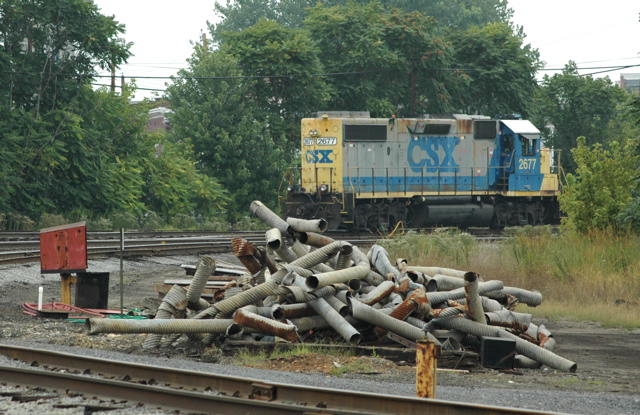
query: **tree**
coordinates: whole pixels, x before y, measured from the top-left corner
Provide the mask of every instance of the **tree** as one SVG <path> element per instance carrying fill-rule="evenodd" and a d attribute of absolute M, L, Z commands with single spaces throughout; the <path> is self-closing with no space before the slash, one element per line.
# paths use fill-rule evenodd
<path fill-rule="evenodd" d="M 458 86 L 459 75 L 444 69 L 450 67 L 453 54 L 450 44 L 438 35 L 438 26 L 434 19 L 417 12 L 407 12 L 397 9 L 387 12 L 378 2 L 362 6 L 351 5 L 326 8 L 319 6 L 313 9 L 305 22 L 321 50 L 321 54 L 327 72 L 352 74 L 347 76 L 335 76 L 327 79 L 332 85 L 335 94 L 327 109 L 369 110 L 376 116 L 388 117 L 398 112 L 406 113 L 445 112 L 451 108 L 450 92 Z"/>
<path fill-rule="evenodd" d="M 329 98 L 328 89 L 322 79 L 314 75 L 322 72 L 318 51 L 308 32 L 302 29 L 286 29 L 276 22 L 262 19 L 257 24 L 238 33 L 226 33 L 222 36 L 224 40 L 221 50 L 235 57 L 243 74 L 256 78 L 249 93 L 254 105 L 254 116 L 269 125 L 270 134 L 277 144 L 281 135 L 287 137 L 284 150 L 291 157 L 299 146 L 299 120 L 320 106 Z"/>
<path fill-rule="evenodd" d="M 224 5 L 217 1 L 215 5 L 216 12 L 220 18 L 220 23 L 210 26 L 210 30 L 215 40 L 219 40 L 219 36 L 225 32 L 239 32 L 254 25 L 262 18 L 275 21 L 284 27 L 297 28 L 304 26 L 304 19 L 309 11 L 318 5 L 318 0 L 227 0 Z M 418 12 L 432 17 L 442 25 L 448 27 L 457 27 L 463 29 L 473 26 L 482 26 L 488 23 L 500 22 L 506 23 L 511 19 L 513 12 L 508 6 L 507 0 L 453 0 L 445 1 L 423 0 L 379 0 L 378 4 L 388 9 L 397 8 L 406 12 Z M 350 7 L 359 7 L 369 4 L 371 0 L 325 0 L 321 2 L 323 7 L 344 6 L 351 3 Z"/>
<path fill-rule="evenodd" d="M 561 166 L 567 172 L 574 172 L 578 166 L 571 156 L 571 150 L 576 146 L 578 137 L 584 136 L 588 146 L 598 142 L 605 143 L 609 141 L 610 134 L 608 130 L 610 121 L 616 117 L 618 110 L 618 104 L 626 102 L 627 96 L 626 92 L 612 83 L 608 78 L 595 79 L 590 76 L 579 76 L 575 62 L 569 61 L 562 73 L 551 76 L 545 76 L 541 86 L 535 95 L 533 108 L 535 109 L 531 120 L 542 132 L 546 144 L 553 149 L 561 151 Z"/>
<path fill-rule="evenodd" d="M 257 79 L 244 77 L 237 59 L 223 51 L 212 52 L 198 45 L 189 61 L 189 69 L 181 70 L 166 92 L 174 114 L 170 118 L 174 132 L 173 139 L 177 142 L 191 143 L 195 152 L 197 165 L 202 172 L 216 179 L 227 190 L 231 200 L 226 207 L 227 218 L 233 222 L 245 215 L 252 200 L 259 199 L 272 206 L 277 204 L 277 191 L 285 165 L 283 144 L 276 141 L 280 138 L 271 136 L 269 125 L 256 116 L 257 111 L 254 97 Z"/>
<path fill-rule="evenodd" d="M 533 97 L 538 87 L 535 78 L 536 72 L 542 67 L 537 50 L 528 45 L 524 45 L 524 36 L 521 30 L 515 32 L 511 26 L 504 23 L 491 23 L 480 28 L 475 26 L 465 30 L 449 30 L 448 39 L 452 41 L 452 46 L 455 51 L 455 60 L 457 67 L 464 71 L 467 85 L 454 101 L 457 111 L 464 113 L 490 115 L 519 113 L 526 116 L 529 112 Z"/>
<path fill-rule="evenodd" d="M 601 230 L 620 227 L 620 215 L 630 204 L 636 184 L 637 165 L 639 157 L 633 154 L 629 146 L 622 147 L 616 142 L 611 142 L 607 151 L 600 142 L 588 147 L 586 137 L 578 137 L 577 142 L 577 147 L 572 150 L 573 158 L 577 166 L 574 174 L 567 174 L 567 183 L 563 190 L 563 194 L 559 196 L 561 210 L 566 213 L 567 217 L 563 219 L 563 225 L 571 230 L 584 233 L 594 230 Z"/>
<path fill-rule="evenodd" d="M 0 5 L 0 62 L 4 62 L 3 75 L 0 79 L 0 95 L 3 105 L 32 111 L 33 116 L 37 117 L 42 109 L 55 110 L 62 103 L 70 101 L 82 85 L 88 85 L 96 74 L 96 66 L 105 70 L 125 62 L 130 55 L 129 46 L 120 36 L 125 28 L 111 17 L 100 14 L 97 6 L 92 2 L 81 0 L 47 0 L 35 2 L 27 0 L 4 0 Z"/>
<path fill-rule="evenodd" d="M 112 18 L 101 15 L 94 3 L 81 0 L 51 0 L 35 2 L 24 0 L 7 0 L 0 3 L 0 58 L 3 74 L 0 78 L 0 146 L 4 153 L 0 163 L 0 178 L 9 198 L 0 198 L 0 208 L 6 211 L 15 210 L 36 216 L 48 209 L 65 209 L 93 197 L 95 189 L 88 190 L 94 180 L 86 180 L 88 171 L 93 171 L 84 151 L 94 151 L 84 138 L 80 103 L 91 94 L 89 85 L 98 67 L 105 68 L 125 62 L 130 55 L 129 46 L 120 37 L 125 28 Z M 80 183 L 88 192 L 73 193 L 72 183 Z"/>
<path fill-rule="evenodd" d="M 385 0 L 380 2 L 388 8 L 398 8 L 408 12 L 419 12 L 432 17 L 442 25 L 449 27 L 456 27 L 460 29 L 466 29 L 472 26 L 476 26 L 480 27 L 486 24 L 499 22 L 506 23 L 511 19 L 513 12 L 508 6 L 508 0 L 449 0 L 445 1 L 423 0 Z"/>

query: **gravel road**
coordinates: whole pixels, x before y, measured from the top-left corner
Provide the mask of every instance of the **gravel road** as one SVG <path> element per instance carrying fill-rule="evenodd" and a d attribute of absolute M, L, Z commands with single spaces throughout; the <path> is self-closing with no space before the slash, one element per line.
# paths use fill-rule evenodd
<path fill-rule="evenodd" d="M 631 331 L 603 328 L 596 324 L 566 321 L 533 321 L 537 324 L 543 323 L 552 332 L 557 343 L 555 353 L 579 364 L 575 374 L 558 372 L 544 367 L 539 370 L 520 370 L 509 373 L 489 371 L 479 373 L 457 372 L 437 372 L 437 398 L 443 400 L 572 414 L 640 414 L 640 330 Z M 415 389 L 414 372 L 405 368 L 393 368 L 377 375 L 353 374 L 337 377 L 313 372 L 311 367 L 306 372 L 276 371 L 234 366 L 213 350 L 189 358 L 189 350 L 179 348 L 170 353 L 140 349 L 144 335 L 86 335 L 81 324 L 30 317 L 22 313 L 21 303 L 37 303 L 39 285 L 44 287 L 46 303 L 60 298 L 60 277 L 55 274 L 40 275 L 39 264 L 0 267 L 0 312 L 4 319 L 0 331 L 0 342 L 40 347 L 138 362 L 154 362 L 160 365 L 288 383 L 361 391 L 412 396 Z M 158 299 L 152 285 L 170 278 L 186 278 L 181 264 L 195 265 L 199 257 L 176 256 L 126 260 L 124 268 L 124 308 L 142 308 L 145 302 Z M 116 309 L 120 306 L 119 281 L 119 259 L 89 260 L 89 272 L 111 272 L 109 307 Z M 216 260 L 239 264 L 233 255 L 219 255 Z"/>

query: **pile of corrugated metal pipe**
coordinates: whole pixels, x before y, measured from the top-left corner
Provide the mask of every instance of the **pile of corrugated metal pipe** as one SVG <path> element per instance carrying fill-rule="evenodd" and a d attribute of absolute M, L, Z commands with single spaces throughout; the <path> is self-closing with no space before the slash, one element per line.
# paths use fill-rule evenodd
<path fill-rule="evenodd" d="M 477 273 L 434 267 L 410 266 L 406 259 L 398 259 L 393 264 L 383 246 L 375 245 L 365 254 L 357 246 L 322 235 L 327 226 L 326 220 L 282 219 L 259 201 L 253 201 L 250 212 L 272 228 L 266 234 L 266 247 L 257 247 L 242 238 L 232 240 L 233 251 L 248 272 L 227 285 L 223 296 L 217 296 L 213 303 L 201 298 L 202 291 L 216 267 L 216 261 L 208 257 L 201 258 L 188 290 L 176 285 L 165 296 L 153 320 L 87 319 L 88 333 L 148 333 L 143 348 L 169 347 L 183 337 L 209 345 L 230 339 L 301 342 L 316 335 L 352 345 L 364 342 L 372 345 L 391 334 L 403 339 L 402 343 L 430 340 L 443 349 L 470 350 L 477 348 L 482 337 L 497 337 L 516 341 L 515 368 L 538 368 L 544 365 L 563 371 L 576 372 L 576 364 L 553 353 L 554 340 L 547 328 L 532 323 L 531 315 L 514 312 L 519 302 L 536 307 L 543 299 L 539 292 L 504 286 L 500 280 L 483 281 Z"/>

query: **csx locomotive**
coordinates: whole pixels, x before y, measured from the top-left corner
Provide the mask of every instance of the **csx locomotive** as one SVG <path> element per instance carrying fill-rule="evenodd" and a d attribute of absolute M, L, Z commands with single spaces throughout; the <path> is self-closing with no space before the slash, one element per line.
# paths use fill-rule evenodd
<path fill-rule="evenodd" d="M 408 228 L 443 226 L 468 227 L 497 227 L 548 224 L 559 223 L 559 184 L 557 174 L 551 174 L 551 152 L 541 146 L 540 132 L 531 122 L 520 119 L 492 119 L 488 117 L 458 114 L 443 116 L 426 115 L 420 118 L 370 118 L 368 112 L 325 112 L 301 121 L 301 167 L 289 176 L 289 184 L 283 210 L 283 217 L 327 220 L 329 229 L 363 230 L 368 229 L 389 229 L 401 222 Z"/>

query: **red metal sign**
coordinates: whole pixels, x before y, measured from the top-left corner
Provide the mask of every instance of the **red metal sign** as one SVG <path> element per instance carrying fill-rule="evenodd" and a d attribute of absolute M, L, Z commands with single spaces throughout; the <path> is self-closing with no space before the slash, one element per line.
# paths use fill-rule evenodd
<path fill-rule="evenodd" d="M 41 273 L 63 273 L 82 272 L 86 271 L 87 261 L 86 221 L 72 224 L 42 229 L 40 232 L 40 249 Z"/>

